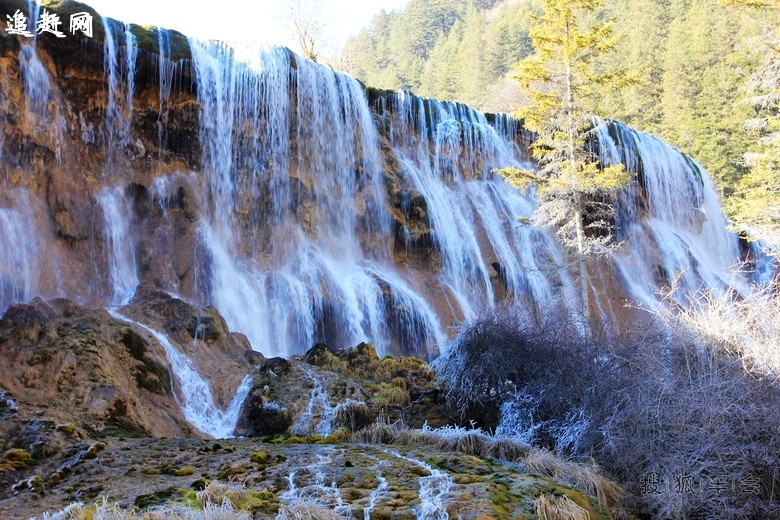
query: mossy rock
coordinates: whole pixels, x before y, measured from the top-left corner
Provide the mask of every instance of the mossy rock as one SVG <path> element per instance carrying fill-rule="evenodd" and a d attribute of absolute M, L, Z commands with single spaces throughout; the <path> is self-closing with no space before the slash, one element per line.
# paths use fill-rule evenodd
<path fill-rule="evenodd" d="M 409 393 L 405 390 L 387 383 L 381 383 L 379 389 L 378 393 L 374 396 L 373 403 L 380 408 L 403 407 L 410 405 L 410 398 Z"/>
<path fill-rule="evenodd" d="M 134 500 L 133 505 L 140 510 L 144 510 L 156 506 L 164 505 L 177 496 L 186 494 L 189 490 L 185 490 L 177 487 L 169 487 L 152 493 L 139 495 Z"/>
<path fill-rule="evenodd" d="M 32 457 L 30 453 L 22 449 L 14 448 L 13 449 L 7 450 L 0 459 L 0 473 L 19 470 L 25 467 L 28 461 L 30 461 Z"/>
<path fill-rule="evenodd" d="M 269 461 L 269 457 L 268 453 L 262 451 L 253 452 L 250 456 L 250 462 L 261 464 L 265 464 Z"/>

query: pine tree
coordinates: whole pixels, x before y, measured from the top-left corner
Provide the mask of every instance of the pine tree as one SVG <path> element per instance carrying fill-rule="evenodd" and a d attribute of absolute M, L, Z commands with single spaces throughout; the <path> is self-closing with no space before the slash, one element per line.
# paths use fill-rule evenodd
<path fill-rule="evenodd" d="M 736 182 L 733 195 L 724 203 L 731 216 L 743 224 L 759 228 L 762 235 L 774 242 L 779 242 L 780 232 L 780 33 L 780 0 L 723 0 L 724 4 L 751 8 L 749 12 L 760 22 L 764 29 L 760 35 L 748 41 L 752 53 L 760 57 L 760 67 L 754 70 L 747 84 L 748 97 L 741 102 L 752 110 L 751 116 L 744 121 L 743 126 L 751 145 L 743 156 L 743 162 L 749 171 Z"/>
<path fill-rule="evenodd" d="M 576 252 L 580 278 L 582 303 L 587 317 L 589 305 L 587 285 L 586 255 L 602 250 L 613 243 L 611 216 L 614 210 L 603 194 L 627 185 L 629 177 L 622 165 L 602 168 L 587 142 L 594 129 L 593 98 L 600 89 L 616 87 L 628 81 L 625 70 L 605 73 L 594 72 L 593 62 L 600 55 L 615 49 L 620 39 L 613 34 L 613 21 L 586 26 L 580 22 L 583 13 L 591 13 L 601 6 L 600 0 L 541 0 L 544 14 L 532 17 L 531 37 L 537 53 L 518 64 L 516 78 L 531 100 L 530 104 L 519 109 L 518 116 L 524 119 L 525 126 L 536 132 L 537 137 L 532 147 L 532 154 L 540 166 L 537 172 L 509 168 L 500 172 L 513 184 L 523 189 L 533 186 L 538 189 L 540 203 L 533 220 L 544 225 L 557 227 L 557 236 L 562 243 Z"/>

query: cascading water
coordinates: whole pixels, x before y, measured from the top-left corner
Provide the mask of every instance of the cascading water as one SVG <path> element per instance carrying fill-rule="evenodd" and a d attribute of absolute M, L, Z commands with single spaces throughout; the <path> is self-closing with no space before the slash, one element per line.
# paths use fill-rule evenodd
<path fill-rule="evenodd" d="M 419 493 L 420 503 L 414 509 L 416 520 L 449 520 L 449 515 L 446 509 L 447 505 L 447 497 L 450 492 L 453 485 L 452 477 L 448 474 L 438 469 L 434 468 L 424 461 L 405 456 L 395 451 L 388 450 L 388 453 L 422 468 L 427 471 L 430 475 L 419 477 Z"/>
<path fill-rule="evenodd" d="M 529 217 L 535 208 L 533 200 L 510 187 L 491 169 L 513 165 L 521 166 L 521 154 L 513 140 L 514 134 L 502 135 L 479 113 L 464 105 L 421 98 L 402 92 L 393 96 L 392 103 L 398 113 L 398 120 L 392 132 L 393 149 L 412 185 L 425 198 L 434 242 L 443 259 L 438 279 L 466 317 L 471 317 L 476 309 L 496 302 L 489 275 L 489 265 L 497 272 L 511 299 L 528 298 L 542 306 L 560 295 L 555 287 L 571 285 L 570 276 L 563 267 L 565 260 L 549 235 L 535 228 L 518 224 L 517 217 Z M 511 132 L 516 131 L 503 117 L 498 117 L 498 129 Z M 574 301 L 574 294 L 569 290 L 563 301 Z M 435 153 L 429 153 L 429 141 L 435 142 Z"/>
<path fill-rule="evenodd" d="M 31 198 L 25 190 L 13 190 L 9 192 L 11 204 L 5 208 L 0 199 L 0 241 L 3 245 L 0 249 L 0 308 L 4 309 L 12 303 L 27 301 L 39 293 L 39 273 L 42 266 L 40 260 L 44 255 L 40 241 L 41 234 L 35 224 L 36 219 L 32 213 Z"/>
<path fill-rule="evenodd" d="M 311 481 L 300 487 L 295 483 L 296 472 L 290 473 L 287 478 L 288 482 L 288 489 L 280 495 L 281 501 L 295 510 L 299 505 L 304 512 L 308 504 L 314 503 L 331 510 L 341 517 L 351 518 L 351 512 L 349 506 L 345 504 L 339 488 L 333 480 L 330 485 L 326 485 L 324 470 L 332 466 L 334 457 L 339 454 L 343 457 L 343 450 L 337 451 L 331 448 L 318 450 L 306 466 L 307 473 L 311 474 Z M 280 520 L 293 520 L 281 512 L 276 518 Z M 302 518 L 298 513 L 292 518 Z"/>
<path fill-rule="evenodd" d="M 125 196 L 121 188 L 117 187 L 111 189 L 106 188 L 98 196 L 98 205 L 102 208 L 103 220 L 102 225 L 104 234 L 103 239 L 107 252 L 109 285 L 112 291 L 112 302 L 116 304 L 125 304 L 131 299 L 139 282 L 136 266 L 134 242 L 130 234 L 131 212 L 130 203 Z"/>
<path fill-rule="evenodd" d="M 306 409 L 295 424 L 291 428 L 292 433 L 298 435 L 304 435 L 315 433 L 319 435 L 326 436 L 331 433 L 333 420 L 335 419 L 336 409 L 331 405 L 329 396 L 327 390 L 323 385 L 319 378 L 310 370 L 302 366 L 305 374 L 312 381 L 313 385 L 310 400 Z"/>
<path fill-rule="evenodd" d="M 653 305 L 658 297 L 654 292 L 664 286 L 676 289 L 675 297 L 683 304 L 685 295 L 704 287 L 716 290 L 731 286 L 748 292 L 747 280 L 737 273 L 741 266 L 740 250 L 737 236 L 728 231 L 727 223 L 712 183 L 700 165 L 656 137 L 633 130 L 617 122 L 601 126 L 598 136 L 601 159 L 606 164 L 624 163 L 628 170 L 637 174 L 637 179 L 618 200 L 617 223 L 619 236 L 631 246 L 613 256 L 630 291 L 639 302 Z"/>
<path fill-rule="evenodd" d="M 4 251 L 0 308 L 36 296 L 127 301 L 138 282 L 153 282 L 196 303 L 218 307 L 232 329 L 247 334 L 253 347 L 269 356 L 301 354 L 319 340 L 339 348 L 372 341 L 379 352 L 434 357 L 456 324 L 484 307 L 508 300 L 544 308 L 547 303 L 566 302 L 574 315 L 581 306 L 568 260 L 550 232 L 517 221 L 534 213 L 535 201 L 507 185 L 492 169 L 509 166 L 530 167 L 517 120 L 503 115 L 487 118 L 464 105 L 421 98 L 405 92 L 371 94 L 373 111 L 364 88 L 355 80 L 276 48 L 240 48 L 190 41 L 191 62 L 171 62 L 171 33 L 156 31 L 159 56 L 146 70 L 131 27 L 103 18 L 106 39 L 103 44 L 104 97 L 79 105 L 59 88 L 31 45 L 23 44 L 20 55 L 24 116 L 38 122 L 30 132 L 51 151 L 93 150 L 103 161 L 82 179 L 63 164 L 60 185 L 85 191 L 78 198 L 54 197 L 38 180 L 31 205 L 49 218 L 24 216 L 21 206 L 7 203 L 24 184 L 26 167 L 43 177 L 52 169 L 42 159 L 10 158 L 6 140 L 0 174 L 1 238 L 20 244 Z M 603 130 L 599 141 L 604 162 L 625 161 L 639 181 L 618 200 L 618 227 L 627 247 L 612 256 L 628 299 L 655 303 L 657 288 L 677 279 L 682 294 L 705 285 L 735 284 L 730 270 L 740 259 L 738 241 L 728 233 L 711 184 L 696 164 L 654 138 L 614 124 Z M 78 265 L 81 278 L 59 282 L 51 261 L 38 268 L 49 282 L 34 282 L 35 267 L 19 267 L 43 247 L 62 255 L 61 264 Z M 88 205 L 86 234 L 77 224 L 83 201 Z M 175 74 L 192 80 L 192 88 L 175 83 Z M 611 296 L 598 290 L 598 305 Z"/>
<path fill-rule="evenodd" d="M 284 49 L 237 50 L 191 41 L 201 112 L 200 134 L 204 167 L 209 183 L 208 212 L 199 229 L 200 239 L 210 253 L 209 285 L 203 291 L 227 318 L 232 328 L 246 332 L 255 347 L 271 355 L 290 355 L 321 339 L 337 345 L 353 345 L 365 339 L 374 342 L 380 351 L 387 351 L 400 336 L 410 343 L 404 348 L 421 353 L 446 338 L 431 307 L 396 270 L 385 243 L 391 229 L 386 207 L 378 138 L 361 86 L 354 80 L 293 56 Z"/>
<path fill-rule="evenodd" d="M 107 80 L 108 89 L 105 122 L 106 128 L 107 174 L 113 174 L 122 152 L 131 139 L 131 124 L 137 50 L 135 37 L 130 30 L 130 25 L 125 25 L 123 33 L 125 45 L 119 48 L 112 27 L 112 20 L 102 17 L 103 25 L 106 36 L 104 40 L 104 74 Z"/>
<path fill-rule="evenodd" d="M 210 384 L 192 367 L 192 362 L 175 347 L 166 336 L 146 325 L 135 321 L 109 308 L 109 313 L 117 319 L 143 329 L 153 336 L 164 348 L 169 361 L 176 384 L 174 395 L 181 408 L 185 418 L 197 429 L 217 439 L 232 437 L 237 422 L 241 407 L 251 388 L 251 377 L 247 376 L 243 379 L 234 397 L 231 401 L 226 410 L 222 411 L 216 406 Z"/>
<path fill-rule="evenodd" d="M 379 472 L 376 476 L 379 482 L 376 489 L 373 490 L 369 495 L 369 505 L 363 508 L 364 520 L 370 520 L 370 514 L 375 508 L 378 501 L 386 496 L 389 490 L 389 484 L 387 478 Z M 386 465 L 387 463 L 375 457 L 370 457 L 377 462 L 377 471 L 381 471 L 382 466 Z"/>

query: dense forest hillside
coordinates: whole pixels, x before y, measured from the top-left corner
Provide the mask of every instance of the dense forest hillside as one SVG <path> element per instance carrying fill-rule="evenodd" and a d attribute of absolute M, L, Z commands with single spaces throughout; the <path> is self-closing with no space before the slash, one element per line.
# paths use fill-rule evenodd
<path fill-rule="evenodd" d="M 631 87 L 603 95 L 592 111 L 657 135 L 697 159 L 715 178 L 730 217 L 743 225 L 776 231 L 780 215 L 780 181 L 778 177 L 778 86 L 780 82 L 780 56 L 777 51 L 778 3 L 735 0 L 609 0 L 601 11 L 589 15 L 596 21 L 615 18 L 615 30 L 623 37 L 616 51 L 601 59 L 604 67 L 627 67 L 637 80 Z M 345 44 L 340 60 L 342 68 L 369 85 L 393 89 L 405 89 L 424 96 L 461 101 L 487 112 L 512 112 L 526 101 L 512 77 L 514 64 L 535 52 L 528 32 L 532 16 L 540 11 L 538 0 L 410 0 L 404 11 L 380 12 L 369 26 Z"/>

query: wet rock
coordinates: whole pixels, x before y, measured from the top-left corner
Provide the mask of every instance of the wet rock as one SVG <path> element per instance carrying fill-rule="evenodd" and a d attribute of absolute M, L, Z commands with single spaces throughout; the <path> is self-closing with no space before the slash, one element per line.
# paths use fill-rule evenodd
<path fill-rule="evenodd" d="M 247 437 L 261 437 L 279 434 L 286 433 L 293 424 L 291 411 L 275 402 L 262 402 L 262 397 L 258 403 L 255 397 L 249 396 L 244 405 L 235 430 L 235 435 Z"/>
<path fill-rule="evenodd" d="M 317 343 L 303 355 L 303 360 L 306 362 L 313 365 L 325 365 L 331 356 L 336 354 L 338 351 L 323 343 Z"/>
<path fill-rule="evenodd" d="M 264 355 L 260 352 L 253 350 L 249 349 L 244 351 L 244 358 L 252 365 L 258 368 L 263 367 L 266 363 L 266 359 Z"/>
<path fill-rule="evenodd" d="M 285 374 L 290 371 L 291 366 L 290 362 L 286 359 L 281 357 L 274 357 L 266 360 L 265 364 L 263 366 L 263 370 L 267 371 L 272 372 L 277 375 Z"/>

